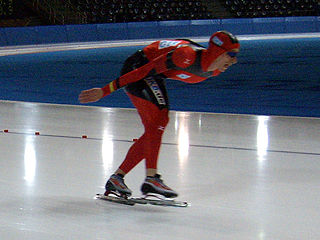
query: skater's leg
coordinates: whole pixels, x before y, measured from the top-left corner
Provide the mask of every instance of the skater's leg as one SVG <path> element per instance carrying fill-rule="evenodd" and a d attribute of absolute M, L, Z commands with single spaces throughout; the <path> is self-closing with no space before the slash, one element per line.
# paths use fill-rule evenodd
<path fill-rule="evenodd" d="M 145 128 L 145 132 L 142 136 L 130 149 L 125 160 L 122 164 L 119 169 L 124 172 L 128 172 L 145 157 L 146 163 L 146 174 L 147 176 L 141 188 L 141 189 L 144 194 L 153 193 L 160 194 L 166 197 L 177 197 L 178 195 L 176 192 L 163 183 L 163 181 L 157 173 L 157 169 L 158 157 L 163 134 L 169 120 L 168 115 L 168 109 L 166 108 L 160 109 L 154 104 L 146 100 L 129 94 L 132 101 L 136 107 L 142 120 L 143 124 Z M 141 156 L 138 159 L 137 156 Z"/>
<path fill-rule="evenodd" d="M 161 108 L 156 102 L 157 100 L 155 94 L 148 84 L 148 81 L 140 81 L 129 86 L 126 87 L 126 90 L 129 96 L 132 96 L 131 100 L 133 99 L 137 99 L 137 103 L 133 102 L 136 106 L 140 115 L 142 111 L 144 117 L 149 112 L 145 109 L 145 105 L 140 103 L 139 99 L 143 99 L 147 101 L 151 104 L 153 103 L 157 106 L 159 110 L 163 108 L 168 108 L 167 94 L 165 84 L 161 76 L 160 78 L 156 79 L 155 80 L 159 86 L 158 95 L 160 92 L 165 100 L 160 104 Z M 145 132 L 132 146 L 129 150 L 125 159 L 121 165 L 116 171 L 114 175 L 111 176 L 106 185 L 106 192 L 108 192 L 107 185 L 112 187 L 108 182 L 113 180 L 112 177 L 119 176 L 124 184 L 123 177 L 143 159 L 151 159 L 145 156 L 145 148 L 150 149 L 150 147 L 145 147 L 145 144 L 148 143 L 150 134 L 147 130 L 150 130 L 145 127 Z M 121 75 L 131 71 L 147 63 L 148 59 L 144 55 L 142 51 L 138 51 L 126 60 L 123 67 L 121 71 Z M 149 165 L 154 168 L 147 170 L 147 174 L 156 174 L 156 164 Z M 154 118 L 154 114 L 151 118 L 147 118 L 146 121 L 142 118 L 143 124 Z M 153 156 L 153 161 L 157 162 L 158 149 L 155 158 Z M 127 190 L 131 192 L 129 188 Z M 154 78 L 150 79 L 154 80 Z M 160 139 L 161 142 L 161 136 Z"/>
<path fill-rule="evenodd" d="M 136 107 L 140 116 L 145 129 L 144 133 L 132 146 L 129 150 L 127 155 L 124 161 L 121 165 L 117 171 L 120 173 L 127 173 L 138 164 L 141 160 L 145 159 L 146 161 L 147 176 L 154 176 L 157 172 L 157 165 L 159 152 L 163 133 L 167 124 L 169 120 L 168 115 L 168 109 L 166 108 L 160 110 L 156 105 L 144 99 L 129 94 L 130 97 L 133 103 Z"/>
<path fill-rule="evenodd" d="M 125 175 L 133 169 L 138 163 L 144 159 L 144 150 L 145 134 L 143 134 L 130 148 L 124 160 L 120 166 L 117 170 L 116 173 L 121 173 L 119 174 Z"/>

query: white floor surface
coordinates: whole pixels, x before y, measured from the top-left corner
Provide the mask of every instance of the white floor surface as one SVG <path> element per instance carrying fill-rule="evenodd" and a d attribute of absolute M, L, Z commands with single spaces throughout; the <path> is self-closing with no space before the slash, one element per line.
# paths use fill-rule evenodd
<path fill-rule="evenodd" d="M 125 239 L 136 240 L 187 240 L 191 239 L 238 240 L 320 240 L 320 221 L 320 119 L 216 114 L 181 112 L 171 111 L 169 124 L 163 138 L 159 163 L 159 171 L 167 184 L 180 193 L 178 199 L 190 202 L 191 206 L 184 208 L 163 207 L 146 205 L 126 206 L 94 199 L 95 193 L 102 193 L 106 179 L 121 163 L 134 138 L 138 138 L 144 129 L 135 110 L 0 101 L 0 240 L 52 240 L 63 239 L 88 240 L 93 239 L 120 240 Z M 144 177 L 144 164 L 142 163 L 126 176 L 126 183 L 137 196 Z"/>

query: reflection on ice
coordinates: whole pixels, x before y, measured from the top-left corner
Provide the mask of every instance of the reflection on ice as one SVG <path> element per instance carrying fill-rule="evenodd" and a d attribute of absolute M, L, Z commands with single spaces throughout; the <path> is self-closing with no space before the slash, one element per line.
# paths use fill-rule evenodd
<path fill-rule="evenodd" d="M 24 178 L 28 185 L 31 186 L 33 185 L 35 176 L 36 176 L 36 168 L 37 164 L 36 153 L 34 143 L 34 137 L 32 136 L 26 136 L 25 148 L 24 157 L 24 163 L 25 173 Z"/>
<path fill-rule="evenodd" d="M 259 161 L 263 161 L 266 160 L 268 146 L 269 144 L 268 127 L 268 123 L 269 117 L 265 116 L 258 116 L 258 120 L 257 139 L 257 151 L 258 159 Z"/>

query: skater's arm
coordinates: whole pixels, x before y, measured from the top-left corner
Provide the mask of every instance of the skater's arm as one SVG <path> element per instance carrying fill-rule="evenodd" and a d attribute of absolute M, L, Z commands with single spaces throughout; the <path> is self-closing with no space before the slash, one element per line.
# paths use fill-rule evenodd
<path fill-rule="evenodd" d="M 196 56 L 196 52 L 190 47 L 186 46 L 175 49 L 167 54 L 162 55 L 154 59 L 148 63 L 132 71 L 125 74 L 113 81 L 108 84 L 102 88 L 103 92 L 103 97 L 108 95 L 113 92 L 131 83 L 136 82 L 144 78 L 153 70 L 154 70 L 156 74 L 160 74 L 172 69 L 178 68 L 186 68 L 194 63 Z M 170 65 L 168 63 L 170 59 Z"/>
<path fill-rule="evenodd" d="M 132 83 L 140 80 L 144 78 L 154 67 L 155 62 L 153 61 L 146 64 L 141 67 L 134 70 L 124 75 L 109 83 L 105 86 L 102 88 L 94 88 L 82 91 L 79 96 L 79 99 L 80 103 L 87 103 L 99 101 L 100 99 L 125 86 L 130 83 Z"/>
<path fill-rule="evenodd" d="M 102 88 L 103 92 L 103 97 L 104 97 L 121 88 L 131 83 L 137 82 L 138 81 L 144 78 L 154 69 L 156 64 L 157 64 L 157 60 L 149 62 L 148 63 L 140 67 L 121 76 L 115 80 L 111 82 Z"/>
<path fill-rule="evenodd" d="M 82 91 L 79 97 L 79 102 L 84 103 L 95 102 L 117 90 L 131 83 L 136 82 L 144 78 L 153 71 L 157 74 L 163 73 L 167 71 L 176 67 L 185 68 L 194 63 L 195 53 L 190 47 L 181 47 L 183 48 L 178 48 L 172 51 L 168 54 L 165 54 L 158 57 L 144 65 L 121 76 L 115 80 L 109 83 L 102 88 L 93 88 L 88 90 Z M 171 64 L 168 65 L 168 59 L 170 59 Z"/>

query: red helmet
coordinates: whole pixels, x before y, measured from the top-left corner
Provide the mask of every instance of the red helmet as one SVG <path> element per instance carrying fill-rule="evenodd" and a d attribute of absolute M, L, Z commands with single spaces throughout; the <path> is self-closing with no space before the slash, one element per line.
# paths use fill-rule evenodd
<path fill-rule="evenodd" d="M 230 33 L 226 31 L 219 31 L 215 33 L 210 37 L 210 38 L 207 50 L 204 53 L 202 60 L 202 67 L 205 72 L 208 68 L 215 59 L 225 52 L 229 51 L 233 49 L 239 49 L 240 45 L 238 40 L 235 36 Z"/>

